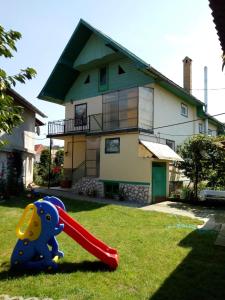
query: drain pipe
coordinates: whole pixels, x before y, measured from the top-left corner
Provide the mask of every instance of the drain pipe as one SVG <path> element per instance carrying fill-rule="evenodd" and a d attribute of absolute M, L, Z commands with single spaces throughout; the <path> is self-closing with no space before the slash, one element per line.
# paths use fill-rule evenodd
<path fill-rule="evenodd" d="M 205 110 L 206 115 L 208 112 L 208 69 L 206 65 L 204 68 L 204 96 Z M 206 118 L 205 121 L 205 135 L 208 136 L 208 118 Z"/>

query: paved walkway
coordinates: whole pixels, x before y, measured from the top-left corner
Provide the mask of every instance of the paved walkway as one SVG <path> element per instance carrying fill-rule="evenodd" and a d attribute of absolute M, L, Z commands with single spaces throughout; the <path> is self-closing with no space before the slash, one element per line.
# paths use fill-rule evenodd
<path fill-rule="evenodd" d="M 99 198 L 91 198 L 86 196 L 82 196 L 78 195 L 70 189 L 58 189 L 36 188 L 35 190 L 41 193 L 48 195 L 53 195 L 59 197 L 63 197 L 75 200 L 87 201 L 100 203 L 107 204 L 111 204 L 132 207 L 141 209 L 147 211 L 154 211 L 171 214 L 189 217 L 198 219 L 204 222 L 198 227 L 207 230 L 215 230 L 219 232 L 217 239 L 215 243 L 217 245 L 225 246 L 225 209 L 219 207 L 211 208 L 206 207 L 202 206 L 195 206 L 179 202 L 175 202 L 167 201 L 155 204 L 142 206 L 140 203 L 136 203 L 125 201 L 118 201 L 109 199 Z"/>

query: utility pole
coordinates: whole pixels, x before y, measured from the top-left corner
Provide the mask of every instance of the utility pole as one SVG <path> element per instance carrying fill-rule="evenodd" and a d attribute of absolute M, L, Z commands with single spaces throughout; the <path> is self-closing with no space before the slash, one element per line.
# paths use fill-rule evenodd
<path fill-rule="evenodd" d="M 204 96 L 205 110 L 206 115 L 208 112 L 208 69 L 206 65 L 204 68 Z M 208 119 L 206 116 L 205 123 L 205 135 L 208 136 Z"/>
<path fill-rule="evenodd" d="M 51 155 L 52 149 L 53 141 L 50 137 L 50 145 L 49 149 L 50 147 L 49 151 L 50 149 L 49 161 L 49 165 L 48 176 L 49 174 L 48 179 L 48 190 L 50 188 L 51 178 L 51 169 L 52 159 Z"/>

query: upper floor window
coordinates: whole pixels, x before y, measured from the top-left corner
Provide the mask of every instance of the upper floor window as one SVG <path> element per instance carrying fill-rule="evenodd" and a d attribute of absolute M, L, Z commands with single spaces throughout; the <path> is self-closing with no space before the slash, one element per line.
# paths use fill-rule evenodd
<path fill-rule="evenodd" d="M 188 106 L 186 104 L 182 103 L 181 104 L 181 115 L 186 116 L 184 117 L 188 117 Z"/>
<path fill-rule="evenodd" d="M 86 126 L 87 124 L 87 104 L 85 103 L 83 104 L 81 104 L 75 105 L 75 121 L 74 126 Z"/>
<path fill-rule="evenodd" d="M 130 89 L 126 89 L 110 93 L 103 94 L 103 102 L 102 100 L 103 108 L 103 130 L 109 130 L 127 128 L 137 128 L 138 124 L 138 88 L 132 88 Z"/>
<path fill-rule="evenodd" d="M 205 124 L 199 123 L 199 133 L 203 134 L 205 132 L 204 125 Z"/>
<path fill-rule="evenodd" d="M 171 149 L 175 151 L 175 141 L 166 139 L 166 145 L 168 145 Z"/>
<path fill-rule="evenodd" d="M 84 83 L 85 84 L 91 83 L 90 82 L 90 75 L 88 75 L 85 80 Z"/>
<path fill-rule="evenodd" d="M 124 74 L 125 72 L 123 68 L 119 65 L 118 68 L 118 75 Z"/>
<path fill-rule="evenodd" d="M 104 91 L 108 89 L 108 69 L 105 65 L 103 68 L 102 66 L 99 70 L 99 91 Z"/>

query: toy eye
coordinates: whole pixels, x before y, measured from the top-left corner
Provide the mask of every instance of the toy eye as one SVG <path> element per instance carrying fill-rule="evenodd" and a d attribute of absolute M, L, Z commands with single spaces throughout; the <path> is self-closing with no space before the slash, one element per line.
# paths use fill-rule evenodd
<path fill-rule="evenodd" d="M 45 217 L 47 221 L 50 221 L 51 219 L 51 215 L 50 214 L 46 214 L 46 216 Z"/>

